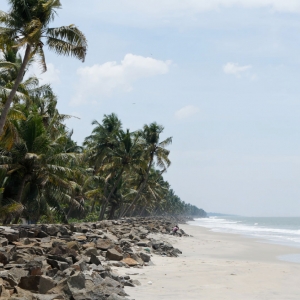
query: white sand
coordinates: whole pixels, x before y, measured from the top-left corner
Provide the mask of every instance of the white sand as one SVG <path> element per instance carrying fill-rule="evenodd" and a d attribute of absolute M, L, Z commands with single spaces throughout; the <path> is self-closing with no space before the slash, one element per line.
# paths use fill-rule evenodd
<path fill-rule="evenodd" d="M 169 241 L 184 253 L 178 258 L 153 256 L 152 260 L 155 265 L 141 269 L 134 268 L 126 269 L 115 269 L 119 274 L 132 273 L 140 273 L 136 275 L 131 275 L 131 279 L 136 279 L 141 282 L 141 286 L 133 287 L 126 287 L 126 292 L 130 295 L 128 299 L 143 300 L 156 300 L 163 299 L 167 300 L 212 299 L 232 300 L 239 299 L 245 300 L 250 299 L 278 299 L 282 300 L 295 299 L 300 300 L 300 264 L 281 261 L 276 257 L 287 254 L 300 254 L 300 249 L 264 243 L 253 239 L 231 234 L 215 233 L 201 227 L 186 225 L 179 226 L 193 237 L 175 237 L 167 235 L 160 235 L 155 237 Z M 152 285 L 147 284 L 151 281 Z"/>

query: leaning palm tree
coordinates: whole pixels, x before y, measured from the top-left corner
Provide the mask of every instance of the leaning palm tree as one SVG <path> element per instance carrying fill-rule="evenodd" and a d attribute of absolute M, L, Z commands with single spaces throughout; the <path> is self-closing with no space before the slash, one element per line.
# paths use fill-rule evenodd
<path fill-rule="evenodd" d="M 5 122 L 9 109 L 17 91 L 19 85 L 22 80 L 26 66 L 31 58 L 37 57 L 40 64 L 44 72 L 46 71 L 46 65 L 43 47 L 45 43 L 50 50 L 54 51 L 60 55 L 70 55 L 84 61 L 87 47 L 87 41 L 84 35 L 76 26 L 72 25 L 55 28 L 49 27 L 50 22 L 54 20 L 56 10 L 61 8 L 61 4 L 59 0 L 8 0 L 11 10 L 7 13 L 0 11 L 0 24 L 5 25 L 0 28 L 0 45 L 11 45 L 18 49 L 25 46 L 25 52 L 21 66 L 19 70 L 13 86 L 1 113 L 0 122 L 0 136 L 2 135 Z"/>

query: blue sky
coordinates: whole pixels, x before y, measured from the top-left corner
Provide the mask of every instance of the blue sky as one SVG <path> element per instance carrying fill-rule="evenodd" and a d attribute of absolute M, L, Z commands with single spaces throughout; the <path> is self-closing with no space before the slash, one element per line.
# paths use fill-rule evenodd
<path fill-rule="evenodd" d="M 166 176 L 176 193 L 184 200 L 210 211 L 255 216 L 300 216 L 300 68 L 300 1 L 292 0 L 186 0 L 118 1 L 88 0 L 88 6 L 77 0 L 70 1 L 62 0 L 63 9 L 59 11 L 54 25 L 76 24 L 87 36 L 89 45 L 86 62 L 82 63 L 71 58 L 59 57 L 46 50 L 48 69 L 47 74 L 39 75 L 37 66 L 31 70 L 45 82 L 51 82 L 59 98 L 59 108 L 61 112 L 81 117 L 70 121 L 68 125 L 74 129 L 74 138 L 80 143 L 92 131 L 91 120 L 101 120 L 104 114 L 116 112 L 123 122 L 124 128 L 135 130 L 150 122 L 156 121 L 165 127 L 164 137 L 173 136 L 173 143 L 170 148 L 172 164 Z"/>

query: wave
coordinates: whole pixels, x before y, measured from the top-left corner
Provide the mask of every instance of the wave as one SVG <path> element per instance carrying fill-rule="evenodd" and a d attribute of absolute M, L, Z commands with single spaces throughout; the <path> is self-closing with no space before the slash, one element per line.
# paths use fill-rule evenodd
<path fill-rule="evenodd" d="M 299 227 L 291 229 L 278 228 L 278 224 L 281 219 L 277 219 L 276 226 L 262 226 L 259 222 L 255 222 L 255 219 L 251 224 L 251 218 L 243 220 L 238 220 L 228 219 L 215 217 L 211 217 L 206 219 L 197 219 L 189 224 L 200 226 L 211 229 L 212 231 L 239 234 L 265 239 L 270 241 L 277 242 L 283 244 L 288 244 L 294 246 L 300 247 L 300 232 Z M 286 227 L 286 224 L 282 224 L 281 228 L 282 227 Z"/>

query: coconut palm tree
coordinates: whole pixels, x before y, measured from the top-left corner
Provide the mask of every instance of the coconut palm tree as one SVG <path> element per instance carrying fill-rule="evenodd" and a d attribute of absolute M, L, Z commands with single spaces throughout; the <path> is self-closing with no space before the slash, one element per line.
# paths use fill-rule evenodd
<path fill-rule="evenodd" d="M 155 162 L 158 167 L 166 170 L 170 166 L 171 162 L 168 157 L 170 151 L 165 148 L 172 143 L 172 136 L 160 142 L 160 135 L 163 131 L 164 127 L 154 122 L 149 125 L 145 125 L 141 134 L 144 140 L 144 156 L 147 163 L 146 168 L 140 168 L 143 172 L 143 177 L 138 186 L 136 195 L 131 203 L 124 211 L 120 216 L 126 216 L 127 212 L 131 210 L 138 200 L 148 181 L 149 175 L 151 168 Z"/>
<path fill-rule="evenodd" d="M 77 197 L 78 184 L 72 180 L 76 168 L 72 168 L 72 162 L 76 160 L 76 153 L 65 153 L 65 145 L 68 139 L 67 133 L 60 132 L 54 139 L 44 125 L 44 118 L 38 112 L 37 108 L 33 106 L 31 111 L 25 111 L 26 119 L 16 122 L 16 126 L 19 138 L 14 143 L 12 149 L 3 149 L 0 153 L 0 168 L 4 169 L 9 175 L 9 183 L 4 192 L 4 198 L 11 198 L 17 203 L 22 204 L 24 208 L 32 207 L 36 207 L 36 214 L 39 210 L 38 207 L 46 207 L 47 201 L 50 201 L 52 206 L 57 207 L 62 213 L 61 203 L 72 203 L 73 206 L 80 206 L 81 198 Z M 34 206 L 29 204 L 35 202 Z M 15 221 L 18 222 L 18 215 Z"/>
<path fill-rule="evenodd" d="M 122 178 L 124 172 L 128 172 L 127 173 L 136 171 L 141 165 L 143 161 L 143 149 L 141 146 L 140 132 L 130 132 L 127 128 L 126 133 L 121 129 L 117 136 L 118 145 L 107 151 L 108 162 L 102 166 L 102 171 L 108 171 L 109 174 L 112 174 L 113 183 L 109 191 L 108 196 L 104 195 L 105 199 L 103 205 L 100 216 L 100 219 L 103 219 L 105 211 L 107 205 L 111 200 L 117 188 L 121 186 Z M 111 209 L 116 209 L 113 205 Z M 114 215 L 111 211 L 110 216 Z"/>
<path fill-rule="evenodd" d="M 59 0 L 8 0 L 10 7 L 8 14 L 0 10 L 0 24 L 4 24 L 0 29 L 0 45 L 9 45 L 18 49 L 25 47 L 25 52 L 21 66 L 10 93 L 1 112 L 0 123 L 0 136 L 2 135 L 5 122 L 11 104 L 16 94 L 19 85 L 22 81 L 27 64 L 31 58 L 36 57 L 44 72 L 47 69 L 43 47 L 45 43 L 48 48 L 60 55 L 74 56 L 84 62 L 87 48 L 87 42 L 83 33 L 74 25 L 64 26 L 56 28 L 49 27 L 50 23 L 54 20 L 56 10 L 61 8 L 61 4 Z"/>

